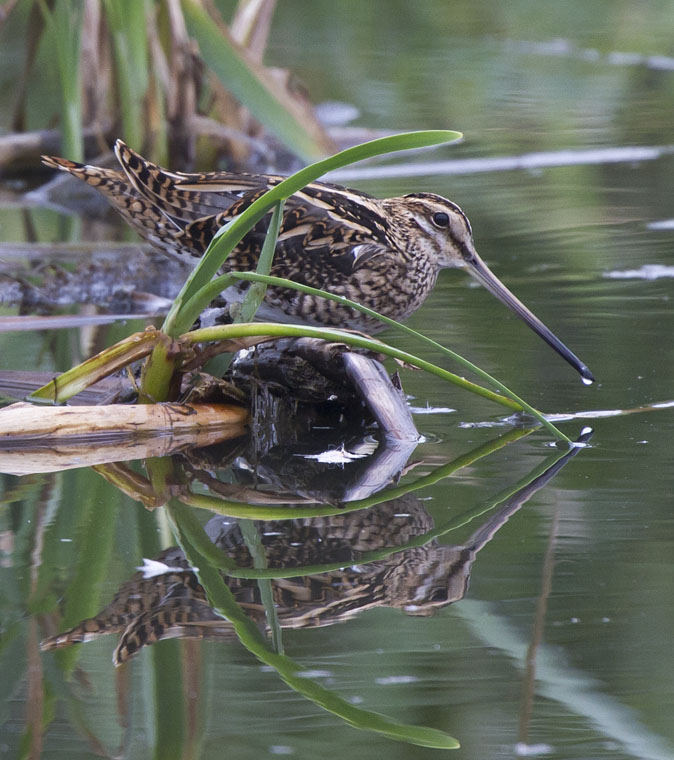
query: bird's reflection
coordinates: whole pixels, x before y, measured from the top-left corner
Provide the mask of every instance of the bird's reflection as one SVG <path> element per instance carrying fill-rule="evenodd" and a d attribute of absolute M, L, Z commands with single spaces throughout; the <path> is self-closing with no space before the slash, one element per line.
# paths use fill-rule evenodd
<path fill-rule="evenodd" d="M 417 497 L 409 495 L 377 507 L 329 517 L 256 523 L 268 568 L 293 570 L 318 565 L 340 565 L 339 569 L 275 579 L 271 582 L 278 619 L 282 628 L 299 628 L 331 625 L 345 621 L 364 610 L 382 606 L 396 607 L 413 614 L 430 614 L 435 608 L 460 599 L 466 591 L 470 567 L 479 546 L 442 546 L 433 538 L 424 545 L 399 549 L 432 530 L 433 520 Z M 211 609 L 196 574 L 179 548 L 170 547 L 150 561 L 122 586 L 110 604 L 94 617 L 83 621 L 71 630 L 41 642 L 44 650 L 90 640 L 109 633 L 122 633 L 114 658 L 118 665 L 146 645 L 165 638 L 234 638 L 230 625 Z M 253 560 L 237 522 L 216 515 L 204 526 L 211 540 L 243 568 L 253 567 Z M 261 626 L 267 625 L 258 582 L 253 579 L 225 576 L 225 580 L 241 607 Z M 362 563 L 370 554 L 392 548 L 391 555 Z"/>
<path fill-rule="evenodd" d="M 464 597 L 475 557 L 515 512 L 580 450 L 573 448 L 494 507 L 477 511 L 490 513 L 460 545 L 441 544 L 439 538 L 450 530 L 436 525 L 419 497 L 410 492 L 373 507 L 316 517 L 254 522 L 255 538 L 264 555 L 262 566 L 274 576 L 270 582 L 276 617 L 281 628 L 308 628 L 344 622 L 365 610 L 383 606 L 397 608 L 408 614 L 427 615 Z M 113 660 L 119 665 L 145 646 L 166 638 L 235 638 L 231 624 L 210 607 L 196 569 L 191 567 L 180 547 L 170 547 L 149 561 L 121 587 L 110 604 L 94 617 L 85 620 L 70 630 L 42 641 L 43 651 L 93 639 L 112 632 L 122 635 Z M 223 578 L 240 607 L 263 629 L 269 629 L 260 584 L 247 569 L 260 568 L 260 552 L 252 550 L 250 537 L 236 519 L 216 515 L 203 527 L 208 538 L 237 570 L 222 571 Z M 589 439 L 590 430 L 580 440 Z"/>

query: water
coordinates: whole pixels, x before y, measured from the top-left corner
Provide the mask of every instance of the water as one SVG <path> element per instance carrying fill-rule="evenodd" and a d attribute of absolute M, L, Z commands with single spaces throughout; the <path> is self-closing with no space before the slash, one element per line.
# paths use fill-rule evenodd
<path fill-rule="evenodd" d="M 493 270 L 592 370 L 598 381 L 589 387 L 537 337 L 462 273 L 444 272 L 430 300 L 407 322 L 495 374 L 539 409 L 568 418 L 559 425 L 573 438 L 589 423 L 596 430 L 588 446 L 504 522 L 473 559 L 465 598 L 425 616 L 376 603 L 338 624 L 282 629 L 284 653 L 310 670 L 311 679 L 360 708 L 449 733 L 462 743 L 458 758 L 674 758 L 673 568 L 672 469 L 672 331 L 671 130 L 671 3 L 444 3 L 287 3 L 279 9 L 268 59 L 299 71 L 315 99 L 342 99 L 360 109 L 362 125 L 399 129 L 446 126 L 466 132 L 463 144 L 409 159 L 430 164 L 428 170 L 355 178 L 352 184 L 379 195 L 431 190 L 458 201 L 472 221 L 477 249 Z M 2 479 L 5 504 L 0 514 L 2 669 L 0 756 L 15 757 L 29 727 L 45 721 L 44 737 L 32 739 L 33 757 L 88 757 L 101 750 L 126 757 L 173 756 L 255 758 L 277 755 L 427 758 L 433 751 L 351 727 L 301 696 L 232 639 L 165 641 L 146 648 L 119 670 L 110 663 L 120 635 L 113 634 L 64 651 L 39 653 L 36 642 L 100 611 L 143 561 L 176 542 L 164 510 L 148 511 L 90 470 Z M 482 510 L 560 453 L 539 430 L 493 452 L 394 505 L 398 518 L 387 513 L 358 535 L 384 537 L 388 526 L 413 522 L 427 530 Z M 411 457 L 416 466 L 400 481 L 404 486 L 507 432 L 505 412 L 422 373 L 402 372 L 412 406 L 439 410 L 415 416 L 425 440 Z M 35 333 L 0 335 L 3 368 L 22 369 L 62 369 L 86 353 L 125 334 L 128 324 L 91 339 L 71 329 L 48 340 Z M 520 155 L 620 151 L 636 147 L 663 149 L 596 163 L 550 159 L 516 169 Z M 78 235 L 77 224 L 51 211 L 29 211 L 39 241 L 50 242 Z M 6 241 L 26 240 L 17 208 L 0 208 L 1 231 Z M 460 546 L 493 511 L 436 539 L 440 546 Z M 388 332 L 391 342 L 447 366 L 445 358 Z M 473 172 L 434 171 L 435 162 L 475 161 Z M 416 564 L 394 577 L 389 559 L 386 591 L 414 578 Z M 97 226 L 96 239 L 119 239 L 121 227 Z M 336 481 L 347 477 L 360 460 L 328 473 Z M 306 565 L 331 557 L 324 547 Z M 195 513 L 203 525 L 211 517 L 204 510 Z"/>

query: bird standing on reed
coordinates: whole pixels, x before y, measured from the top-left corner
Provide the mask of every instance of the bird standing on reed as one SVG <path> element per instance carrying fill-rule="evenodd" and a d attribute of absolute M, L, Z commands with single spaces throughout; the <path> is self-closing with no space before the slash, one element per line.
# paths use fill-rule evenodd
<path fill-rule="evenodd" d="M 402 321 L 419 308 L 433 288 L 441 268 L 463 268 L 515 313 L 581 374 L 585 382 L 594 381 L 591 371 L 550 330 L 495 277 L 475 251 L 469 220 L 455 203 L 432 193 L 415 193 L 388 199 L 377 199 L 362 192 L 315 181 L 287 199 L 270 274 L 344 296 L 393 319 Z M 282 176 L 220 172 L 188 173 L 166 171 L 143 158 L 118 139 L 114 149 L 123 171 L 79 164 L 60 157 L 42 157 L 46 165 L 66 171 L 98 189 L 142 236 L 164 252 L 189 261 L 202 256 L 215 233 L 273 186 L 284 180 Z M 372 332 L 382 328 L 381 323 L 340 303 L 288 289 L 269 287 L 260 315 L 273 320 L 350 328 Z M 225 261 L 224 270 L 254 271 L 269 223 L 266 218 L 257 223 Z M 223 294 L 227 300 L 241 300 L 243 285 Z"/>

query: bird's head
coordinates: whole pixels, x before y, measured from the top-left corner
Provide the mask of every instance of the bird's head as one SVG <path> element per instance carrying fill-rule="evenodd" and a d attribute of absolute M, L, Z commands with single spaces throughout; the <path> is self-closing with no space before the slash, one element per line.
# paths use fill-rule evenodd
<path fill-rule="evenodd" d="M 420 257 L 435 270 L 443 268 L 462 268 L 518 316 L 559 354 L 577 370 L 586 383 L 594 382 L 594 378 L 589 369 L 494 275 L 477 253 L 474 245 L 471 226 L 466 216 L 458 205 L 439 195 L 428 193 L 414 193 L 398 198 L 394 198 L 385 203 L 391 204 L 388 210 L 392 218 L 396 220 L 399 233 L 405 240 L 406 253 L 411 258 Z"/>
<path fill-rule="evenodd" d="M 477 254 L 474 247 L 471 226 L 466 216 L 458 205 L 441 196 L 430 193 L 413 193 L 402 197 L 389 199 L 385 204 L 390 204 L 389 213 L 394 220 L 400 235 L 406 237 L 407 249 L 411 256 L 422 256 L 434 269 L 466 267 Z"/>

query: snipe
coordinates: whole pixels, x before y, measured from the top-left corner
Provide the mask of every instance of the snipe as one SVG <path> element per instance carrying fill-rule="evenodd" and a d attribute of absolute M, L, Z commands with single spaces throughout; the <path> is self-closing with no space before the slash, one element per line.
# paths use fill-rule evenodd
<path fill-rule="evenodd" d="M 475 251 L 470 223 L 458 205 L 434 193 L 415 193 L 388 199 L 376 199 L 364 193 L 332 184 L 313 182 L 287 200 L 271 273 L 349 298 L 396 320 L 403 320 L 420 307 L 434 286 L 442 268 L 463 268 L 522 319 L 589 382 L 595 380 L 587 367 L 525 306 L 491 272 Z M 45 164 L 68 172 L 98 189 L 142 236 L 165 252 L 187 260 L 200 257 L 219 228 L 241 212 L 284 177 L 270 175 L 218 172 L 194 174 L 166 171 L 148 161 L 118 140 L 114 149 L 123 171 L 83 165 L 62 158 L 42 157 Z M 286 289 L 269 288 L 261 316 L 275 320 L 344 327 L 374 332 L 383 326 L 379 322 L 338 303 Z M 226 269 L 254 271 L 268 225 L 265 218 L 250 231 L 226 261 Z M 231 289 L 224 294 L 225 300 L 241 300 L 242 289 Z"/>

